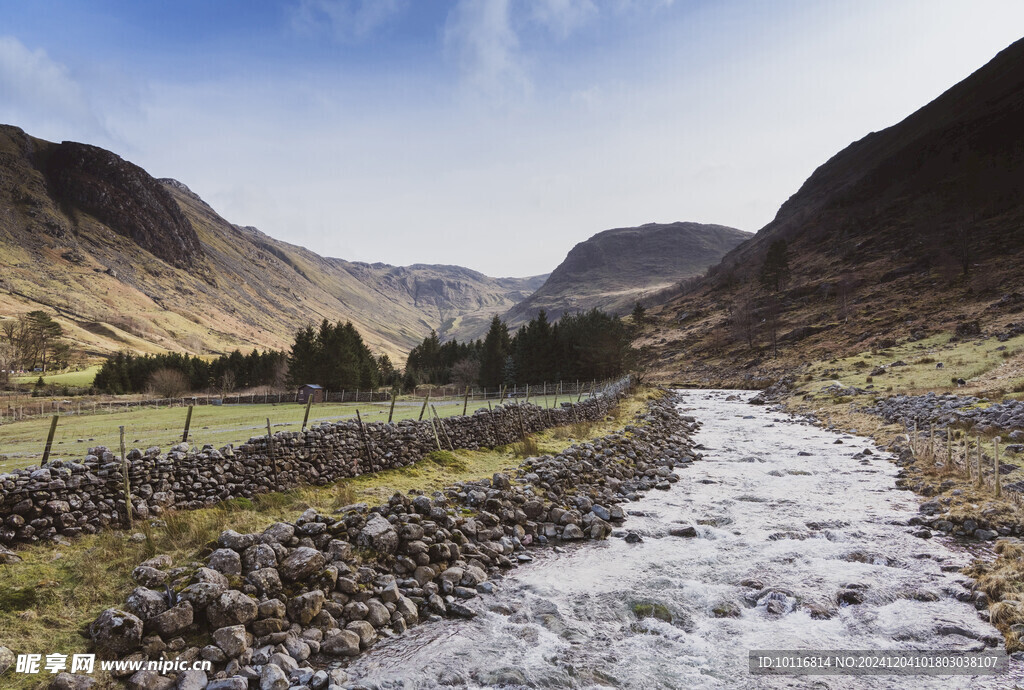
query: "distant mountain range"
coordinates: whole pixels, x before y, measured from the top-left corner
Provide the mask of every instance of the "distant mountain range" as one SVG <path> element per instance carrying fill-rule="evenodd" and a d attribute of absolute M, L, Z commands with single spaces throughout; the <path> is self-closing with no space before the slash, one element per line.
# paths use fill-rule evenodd
<path fill-rule="evenodd" d="M 325 258 L 303 248 L 274 239 L 254 228 L 231 225 L 180 181 L 152 178 L 146 171 L 103 149 L 73 142 L 56 144 L 33 138 L 14 126 L 0 126 L 0 317 L 42 308 L 55 312 L 70 335 L 88 354 L 99 355 L 126 348 L 142 352 L 169 350 L 228 351 L 237 347 L 287 347 L 296 328 L 327 318 L 352 320 L 373 350 L 401 358 L 433 328 L 446 335 L 457 325 L 476 327 L 530 295 L 547 278 L 492 278 L 462 267 L 437 265 L 390 266 Z"/>

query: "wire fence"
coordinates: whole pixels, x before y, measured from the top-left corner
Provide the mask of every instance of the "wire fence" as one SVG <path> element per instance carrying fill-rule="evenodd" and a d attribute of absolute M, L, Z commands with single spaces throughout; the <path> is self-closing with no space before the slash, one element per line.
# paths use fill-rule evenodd
<path fill-rule="evenodd" d="M 164 398 L 143 398 L 95 400 L 14 398 L 0 404 L 0 424 L 55 415 L 74 415 L 108 413 L 145 408 L 158 409 L 172 407 L 236 405 L 305 404 L 306 400 L 302 390 L 237 394 L 209 394 Z M 472 403 L 553 395 L 578 398 L 584 394 L 601 389 L 607 382 L 574 380 L 545 383 L 535 385 L 512 385 L 493 388 L 449 385 L 441 386 L 421 386 L 405 397 L 422 399 L 428 397 L 435 401 L 452 400 L 467 400 Z M 390 402 L 392 395 L 390 390 L 356 390 L 337 391 L 320 390 L 316 393 L 315 402 L 340 403 L 363 403 Z"/>
<path fill-rule="evenodd" d="M 219 446 L 241 442 L 266 432 L 268 424 L 275 430 L 294 430 L 355 417 L 360 410 L 366 422 L 384 422 L 423 418 L 435 410 L 440 417 L 457 416 L 508 402 L 528 402 L 551 408 L 602 394 L 614 395 L 629 382 L 628 378 L 603 381 L 555 382 L 533 386 L 471 387 L 425 387 L 412 394 L 393 400 L 389 391 L 325 391 L 322 399 L 303 402 L 297 392 L 270 392 L 224 396 L 207 395 L 172 398 L 94 401 L 58 400 L 34 401 L 0 411 L 0 473 L 48 457 L 77 457 L 93 446 L 109 446 L 117 440 L 118 426 L 126 425 L 130 443 L 164 447 L 186 440 L 192 444 L 207 443 Z M 45 452 L 52 445 L 52 455 Z"/>

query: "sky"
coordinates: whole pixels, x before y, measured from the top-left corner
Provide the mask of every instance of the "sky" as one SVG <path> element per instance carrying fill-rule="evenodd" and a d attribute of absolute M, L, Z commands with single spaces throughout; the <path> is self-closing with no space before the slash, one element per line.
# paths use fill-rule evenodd
<path fill-rule="evenodd" d="M 75 140 L 108 148 L 158 177 L 173 177 L 189 186 L 227 219 L 329 256 L 368 262 L 457 264 L 495 276 L 527 276 L 551 271 L 575 244 L 604 229 L 674 221 L 717 223 L 755 232 L 817 167 L 854 140 L 896 123 L 978 68 L 1024 33 L 1024 2 L 1017 0 L 179 0 L 0 0 L 0 121 L 50 141 Z"/>

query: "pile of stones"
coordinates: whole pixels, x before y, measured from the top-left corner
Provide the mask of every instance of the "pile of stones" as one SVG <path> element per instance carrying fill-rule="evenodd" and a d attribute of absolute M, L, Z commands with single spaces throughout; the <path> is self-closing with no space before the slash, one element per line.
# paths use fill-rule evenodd
<path fill-rule="evenodd" d="M 996 433 L 1007 433 L 1009 441 L 1024 441 L 1024 401 L 1010 400 L 989 405 L 987 400 L 971 396 L 960 396 L 953 394 L 936 394 L 932 392 L 919 396 L 897 395 L 880 401 L 866 411 L 880 416 L 892 423 L 899 423 L 910 429 L 916 423 L 919 429 L 942 428 L 949 426 L 964 426 L 979 434 Z"/>

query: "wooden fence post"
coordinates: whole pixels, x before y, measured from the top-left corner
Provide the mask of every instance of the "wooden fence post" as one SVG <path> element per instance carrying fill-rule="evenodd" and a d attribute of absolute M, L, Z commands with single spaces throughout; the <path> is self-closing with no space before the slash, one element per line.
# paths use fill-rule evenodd
<path fill-rule="evenodd" d="M 133 525 L 133 508 L 131 500 L 131 492 L 125 443 L 125 427 L 120 425 L 120 445 L 124 491 L 124 495 L 127 519 L 128 526 L 130 529 Z"/>
<path fill-rule="evenodd" d="M 467 415 L 469 396 L 470 392 L 470 388 L 471 387 L 467 386 L 465 391 L 464 400 L 464 406 L 462 415 L 465 416 Z"/>
<path fill-rule="evenodd" d="M 392 422 L 395 405 L 397 397 L 397 389 L 392 389 L 391 397 L 391 401 L 389 413 L 388 418 L 388 424 L 391 424 Z"/>
<path fill-rule="evenodd" d="M 182 443 L 187 442 L 190 429 L 190 425 L 192 417 L 193 411 L 193 406 L 188 406 L 186 419 L 182 437 Z"/>
<path fill-rule="evenodd" d="M 994 456 L 994 489 L 996 498 L 1001 496 L 1001 479 L 1000 472 L 999 447 L 1000 437 L 996 436 L 993 440 Z"/>
<path fill-rule="evenodd" d="M 530 385 L 526 383 L 526 390 L 525 403 L 527 404 L 529 403 L 530 395 Z"/>
<path fill-rule="evenodd" d="M 436 410 L 435 406 L 431 405 L 434 416 L 437 420 L 438 425 L 441 429 L 442 433 L 445 435 L 447 444 L 449 445 L 450 450 L 454 451 L 454 447 L 450 437 L 443 423 Z"/>
<path fill-rule="evenodd" d="M 977 478 L 976 485 L 979 489 L 983 486 L 982 465 L 982 458 L 983 454 L 982 445 L 982 439 L 979 434 L 977 437 Z"/>
<path fill-rule="evenodd" d="M 433 417 L 428 417 L 428 421 L 429 421 L 435 437 L 435 441 L 437 446 L 437 450 L 440 451 L 442 450 L 437 430 Z"/>
<path fill-rule="evenodd" d="M 432 389 L 428 387 L 428 390 L 422 407 L 419 416 L 418 421 L 422 421 L 425 412 L 427 408 L 428 403 L 430 399 Z"/>
<path fill-rule="evenodd" d="M 44 450 L 43 456 L 41 464 L 44 464 L 48 461 L 51 450 L 56 428 L 58 423 L 59 415 L 54 415 L 52 419 Z"/>
<path fill-rule="evenodd" d="M 305 432 L 307 425 L 310 411 L 312 403 L 313 403 L 314 395 L 311 394 L 308 398 L 303 421 L 301 431 Z"/>
<path fill-rule="evenodd" d="M 274 474 L 274 481 L 275 485 L 278 483 L 278 469 L 273 442 L 273 435 L 271 429 L 271 423 L 269 418 L 267 418 L 267 437 L 268 453 L 270 457 Z M 277 485 L 274 490 L 277 490 Z"/>

